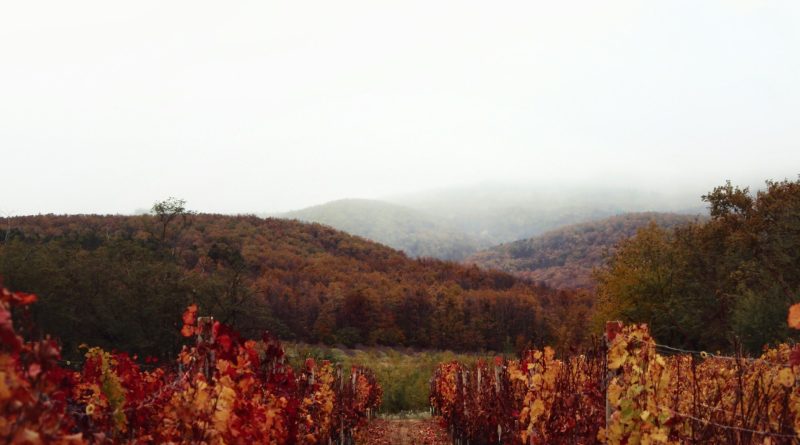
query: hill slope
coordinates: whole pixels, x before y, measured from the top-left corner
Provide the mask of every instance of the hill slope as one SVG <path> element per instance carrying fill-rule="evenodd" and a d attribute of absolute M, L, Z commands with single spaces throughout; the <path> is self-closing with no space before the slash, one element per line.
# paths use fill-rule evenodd
<path fill-rule="evenodd" d="M 591 275 L 593 268 L 601 266 L 614 250 L 617 243 L 636 234 L 637 231 L 653 222 L 664 228 L 670 228 L 690 222 L 699 217 L 679 214 L 646 212 L 625 214 L 557 229 L 536 237 L 499 245 L 471 256 L 465 262 L 487 268 L 501 270 L 556 287 L 581 288 L 593 288 L 594 284 Z"/>
<path fill-rule="evenodd" d="M 481 245 L 476 238 L 467 235 L 455 228 L 438 221 L 422 212 L 398 205 L 375 200 L 357 199 L 344 199 L 282 214 L 281 217 L 328 225 L 334 228 L 378 242 L 402 251 L 413 257 L 430 257 L 449 260 L 461 260 L 488 244 Z"/>
<path fill-rule="evenodd" d="M 557 292 L 529 284 L 507 274 L 436 260 L 414 260 L 393 249 L 324 226 L 287 220 L 198 214 L 164 224 L 155 216 L 37 216 L 0 219 L 2 226 L 10 228 L 9 235 L 0 246 L 0 274 L 8 287 L 36 293 L 41 297 L 32 314 L 35 324 L 64 340 L 66 354 L 81 355 L 76 346 L 83 343 L 145 354 L 165 356 L 175 353 L 183 341 L 174 334 L 183 309 L 191 302 L 200 305 L 201 312 L 233 325 L 250 337 L 267 328 L 285 339 L 326 343 L 394 345 L 461 350 L 506 350 L 521 342 L 554 342 L 550 320 L 564 321 L 559 311 L 575 314 L 575 336 L 585 332 L 586 311 L 565 307 L 575 303 L 577 294 Z"/>

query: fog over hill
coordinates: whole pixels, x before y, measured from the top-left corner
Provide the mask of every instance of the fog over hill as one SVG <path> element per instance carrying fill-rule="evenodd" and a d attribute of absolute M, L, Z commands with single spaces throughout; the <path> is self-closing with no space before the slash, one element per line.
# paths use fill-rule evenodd
<path fill-rule="evenodd" d="M 478 238 L 470 235 L 436 217 L 414 209 L 382 201 L 362 199 L 343 199 L 279 215 L 280 217 L 324 224 L 349 233 L 373 240 L 403 251 L 413 257 L 432 257 L 451 260 L 460 260 L 482 248 L 489 247 L 486 242 L 481 243 Z"/>
<path fill-rule="evenodd" d="M 489 242 L 493 245 L 528 238 L 567 225 L 599 219 L 627 212 L 667 212 L 693 214 L 705 213 L 705 207 L 701 201 L 701 195 L 709 191 L 704 189 L 656 190 L 634 186 L 612 186 L 587 183 L 583 184 L 516 184 L 485 183 L 469 186 L 448 188 L 407 195 L 391 197 L 387 200 L 425 212 L 459 228 L 466 233 Z"/>
<path fill-rule="evenodd" d="M 402 250 L 412 257 L 430 257 L 460 261 L 481 250 L 497 244 L 525 239 L 572 224 L 588 222 L 628 212 L 652 211 L 682 213 L 693 215 L 704 213 L 699 193 L 662 193 L 639 189 L 573 185 L 568 186 L 540 184 L 517 185 L 493 183 L 433 190 L 402 196 L 388 197 L 384 200 L 343 199 L 277 215 L 279 217 L 323 224 Z"/>

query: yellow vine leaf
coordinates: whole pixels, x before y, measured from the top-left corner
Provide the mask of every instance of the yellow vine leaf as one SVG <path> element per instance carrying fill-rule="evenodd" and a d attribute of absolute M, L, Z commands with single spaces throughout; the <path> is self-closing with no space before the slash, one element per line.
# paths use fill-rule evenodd
<path fill-rule="evenodd" d="M 659 432 L 655 432 L 650 435 L 650 438 L 655 441 L 660 442 L 667 442 L 668 440 L 668 436 L 661 430 L 657 431 Z"/>
<path fill-rule="evenodd" d="M 793 387 L 795 380 L 794 375 L 791 368 L 784 368 L 779 371 L 777 379 L 778 383 L 788 388 Z"/>
<path fill-rule="evenodd" d="M 215 429 L 218 431 L 227 431 L 227 426 L 236 398 L 236 394 L 234 390 L 226 386 L 222 386 L 216 405 L 216 410 L 213 417 Z"/>
<path fill-rule="evenodd" d="M 611 384 L 608 388 L 607 394 L 609 402 L 614 406 L 618 405 L 619 400 L 622 392 L 622 387 L 615 384 Z"/>
<path fill-rule="evenodd" d="M 545 409 L 543 401 L 540 399 L 536 399 L 532 405 L 530 412 L 531 420 L 535 420 L 544 413 Z"/>
<path fill-rule="evenodd" d="M 628 357 L 627 351 L 620 352 L 612 348 L 609 359 L 608 368 L 614 370 L 620 368 Z"/>

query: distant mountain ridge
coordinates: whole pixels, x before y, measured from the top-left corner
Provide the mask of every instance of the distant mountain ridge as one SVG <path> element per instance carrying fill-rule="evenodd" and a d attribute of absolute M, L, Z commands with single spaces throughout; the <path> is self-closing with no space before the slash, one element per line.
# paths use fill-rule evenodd
<path fill-rule="evenodd" d="M 382 200 L 356 199 L 342 199 L 294 211 L 269 216 L 319 223 L 399 249 L 412 257 L 430 257 L 448 260 L 461 261 L 483 249 L 503 243 L 526 239 L 573 224 L 588 222 L 625 213 L 654 211 L 693 214 L 704 213 L 699 193 L 656 192 L 631 188 L 605 187 L 594 184 L 573 185 L 543 184 L 511 185 L 507 184 L 485 184 L 467 187 L 454 187 L 386 198 Z"/>
<path fill-rule="evenodd" d="M 603 219 L 572 225 L 551 231 L 533 238 L 502 244 L 472 255 L 465 262 L 485 268 L 501 270 L 518 276 L 545 283 L 550 286 L 561 288 L 594 288 L 594 283 L 591 276 L 593 268 L 601 266 L 614 250 L 617 243 L 636 234 L 639 229 L 653 223 L 665 228 L 671 228 L 701 219 L 697 216 L 670 213 L 644 212 L 618 215 Z"/>
<path fill-rule="evenodd" d="M 412 257 L 431 257 L 440 259 L 460 261 L 478 250 L 490 246 L 485 242 L 481 243 L 476 237 L 471 236 L 420 211 L 395 204 L 376 200 L 358 199 L 343 199 L 278 215 L 283 218 L 323 224 L 345 232 L 378 242 L 402 251 Z"/>

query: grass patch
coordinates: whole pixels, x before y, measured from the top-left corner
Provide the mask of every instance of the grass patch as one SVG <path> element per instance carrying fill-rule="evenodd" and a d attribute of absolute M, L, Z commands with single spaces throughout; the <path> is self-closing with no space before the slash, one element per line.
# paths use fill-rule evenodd
<path fill-rule="evenodd" d="M 420 351 L 407 348 L 393 348 L 381 347 L 357 349 L 338 348 L 298 343 L 284 343 L 290 364 L 294 367 L 301 366 L 306 358 L 311 357 L 317 360 L 328 360 L 339 363 L 348 368 L 352 365 L 363 365 L 372 369 L 383 389 L 383 402 L 380 412 L 384 414 L 428 412 L 429 406 L 429 398 L 430 379 L 436 367 L 439 363 L 455 360 L 470 364 L 474 363 L 478 358 L 492 356 L 491 353 L 472 354 L 456 353 L 449 351 L 424 350 Z"/>

